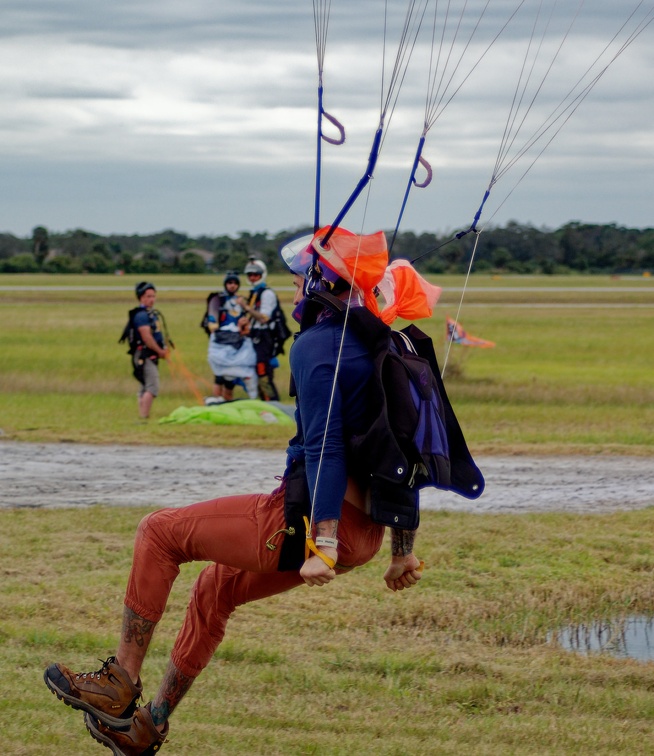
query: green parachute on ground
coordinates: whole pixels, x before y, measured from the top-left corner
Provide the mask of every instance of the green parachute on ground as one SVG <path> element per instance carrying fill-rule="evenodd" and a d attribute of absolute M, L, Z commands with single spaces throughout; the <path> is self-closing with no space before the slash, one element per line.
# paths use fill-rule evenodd
<path fill-rule="evenodd" d="M 260 400 L 244 399 L 207 406 L 179 407 L 169 415 L 158 421 L 163 424 L 264 425 L 276 424 L 294 426 L 294 421 L 288 413 L 273 403 Z"/>

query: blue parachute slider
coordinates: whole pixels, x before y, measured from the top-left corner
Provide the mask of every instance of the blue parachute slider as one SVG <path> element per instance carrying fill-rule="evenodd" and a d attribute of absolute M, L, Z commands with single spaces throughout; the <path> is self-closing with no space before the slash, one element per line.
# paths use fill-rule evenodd
<path fill-rule="evenodd" d="M 333 116 L 326 111 L 323 106 L 323 86 L 321 82 L 318 88 L 318 113 L 317 136 L 316 159 L 316 178 L 314 208 L 314 231 L 317 231 L 320 227 L 321 181 L 322 183 L 322 142 L 324 141 L 335 146 L 341 146 L 345 141 L 345 130 L 343 125 Z M 339 133 L 339 137 L 335 138 L 327 136 L 323 133 L 323 118 L 329 121 L 332 125 L 336 127 Z M 322 73 L 320 72 L 319 80 L 322 80 Z"/>
<path fill-rule="evenodd" d="M 422 154 L 426 138 L 426 132 L 423 132 L 418 144 L 411 171 L 392 238 L 389 247 L 389 253 L 392 252 L 407 203 L 411 187 L 414 186 L 421 188 L 428 186 L 432 179 L 432 172 L 431 167 L 427 161 L 423 159 Z M 419 164 L 426 168 L 428 174 L 425 182 L 419 184 L 415 177 Z"/>
<path fill-rule="evenodd" d="M 331 225 L 327 233 L 322 241 L 322 245 L 326 246 L 332 235 L 365 187 L 369 182 L 373 176 L 380 149 L 383 130 L 383 121 L 381 121 L 374 138 L 366 170 L 356 187 L 334 221 Z"/>
<path fill-rule="evenodd" d="M 455 235 L 455 238 L 460 239 L 464 236 L 471 232 L 478 233 L 477 224 L 480 219 L 484 206 L 490 194 L 490 187 L 485 193 L 483 199 L 470 227 L 466 230 L 460 232 Z"/>

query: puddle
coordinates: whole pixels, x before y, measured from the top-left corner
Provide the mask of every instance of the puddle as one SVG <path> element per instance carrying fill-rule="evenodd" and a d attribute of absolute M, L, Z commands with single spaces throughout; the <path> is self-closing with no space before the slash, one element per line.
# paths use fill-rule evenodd
<path fill-rule="evenodd" d="M 605 653 L 622 658 L 631 658 L 643 661 L 654 661 L 654 617 L 636 615 L 617 620 L 604 620 L 585 625 L 569 626 L 550 634 L 550 639 L 566 650 L 587 654 L 592 653 Z"/>

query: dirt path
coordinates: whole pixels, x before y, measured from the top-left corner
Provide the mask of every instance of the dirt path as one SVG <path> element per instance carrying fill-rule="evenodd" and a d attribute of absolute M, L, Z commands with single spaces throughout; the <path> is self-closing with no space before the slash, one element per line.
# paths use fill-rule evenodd
<path fill-rule="evenodd" d="M 178 506 L 227 494 L 273 490 L 276 484 L 275 476 L 283 471 L 285 456 L 283 452 L 185 447 L 142 447 L 0 442 L 0 508 L 21 507 L 79 507 L 101 504 L 117 505 Z M 534 512 L 538 511 L 605 512 L 654 506 L 654 459 L 631 457 L 493 457 L 476 459 L 486 478 L 486 490 L 477 502 L 472 502 L 453 494 L 430 490 L 422 493 L 422 506 L 429 509 L 447 509 L 476 512 Z"/>

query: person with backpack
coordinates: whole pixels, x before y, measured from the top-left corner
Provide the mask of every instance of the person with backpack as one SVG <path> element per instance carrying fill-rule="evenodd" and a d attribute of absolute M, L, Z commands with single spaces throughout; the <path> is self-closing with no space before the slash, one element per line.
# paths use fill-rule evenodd
<path fill-rule="evenodd" d="M 279 401 L 279 394 L 274 382 L 275 361 L 277 354 L 275 348 L 275 329 L 277 321 L 274 317 L 275 313 L 281 310 L 276 293 L 266 284 L 267 268 L 263 260 L 251 259 L 245 267 L 244 272 L 252 287 L 247 298 L 241 298 L 243 308 L 251 321 L 251 335 L 256 355 L 256 368 L 258 380 L 258 392 L 259 398 L 265 401 Z"/>
<path fill-rule="evenodd" d="M 158 365 L 159 359 L 168 359 L 169 351 L 161 326 L 163 318 L 160 312 L 154 308 L 157 296 L 155 285 L 144 281 L 136 284 L 135 293 L 140 305 L 128 312 L 128 322 L 121 338 L 121 342 L 127 340 L 129 344 L 129 353 L 132 358 L 133 375 L 141 385 L 138 395 L 138 409 L 141 420 L 148 419 L 154 399 L 158 396 L 160 388 Z"/>
<path fill-rule="evenodd" d="M 337 371 L 341 323 L 326 315 L 301 333 L 290 350 L 291 371 L 296 387 L 297 432 L 289 446 L 287 469 L 279 487 L 267 494 L 231 495 L 186 507 L 157 510 L 146 516 L 137 529 L 133 561 L 124 601 L 122 630 L 116 652 L 94 673 L 77 673 L 61 663 L 50 664 L 44 674 L 45 684 L 60 700 L 84 713 L 85 724 L 92 737 L 118 753 L 133 755 L 157 752 L 167 739 L 170 716 L 213 655 L 223 637 L 227 621 L 237 606 L 302 585 L 325 586 L 339 575 L 371 560 L 383 544 L 384 526 L 373 522 L 366 512 L 364 492 L 348 474 L 346 440 L 364 431 L 367 419 L 367 392 L 374 368 L 369 351 L 353 333 L 347 330 L 343 359 Z M 162 616 L 180 564 L 195 560 L 210 561 L 197 578 L 184 622 L 173 647 L 168 667 L 152 702 L 137 706 L 143 687 L 139 674 L 156 626 Z M 420 563 L 413 551 L 414 532 L 393 531 L 391 559 L 383 579 L 393 592 L 415 586 L 421 578 Z M 299 306 L 304 296 L 304 279 L 296 274 L 294 304 Z M 317 475 L 322 433 L 328 429 L 322 471 Z M 329 422 L 325 422 L 331 388 L 336 389 Z M 308 538 L 302 517 L 312 520 Z M 347 280 L 337 296 L 348 297 Z M 290 524 L 300 514 L 301 527 Z"/>
<path fill-rule="evenodd" d="M 242 299 L 238 294 L 240 279 L 237 273 L 232 271 L 226 274 L 223 281 L 224 291 L 210 294 L 207 300 L 207 312 L 201 324 L 209 335 L 208 360 L 214 375 L 213 397 L 204 401 L 207 405 L 233 400 L 235 384 L 241 380 L 250 399 L 257 399 L 257 387 L 256 354 L 250 334 L 250 323 L 242 304 Z"/>
<path fill-rule="evenodd" d="M 302 324 L 289 356 L 296 407 L 297 432 L 288 445 L 286 469 L 279 486 L 269 494 L 231 495 L 185 507 L 156 510 L 144 517 L 137 529 L 133 560 L 124 601 L 122 629 L 116 652 L 95 672 L 77 673 L 61 663 L 50 664 L 43 674 L 48 689 L 67 705 L 84 712 L 85 725 L 92 737 L 118 754 L 133 756 L 158 752 L 168 736 L 170 717 L 203 669 L 209 664 L 225 633 L 226 625 L 236 606 L 275 595 L 303 584 L 316 587 L 326 586 L 336 577 L 370 561 L 381 548 L 386 526 L 373 518 L 367 503 L 366 482 L 355 480 L 351 444 L 371 427 L 371 396 L 377 393 L 374 348 L 346 324 L 341 312 L 326 305 L 332 299 L 352 309 L 373 306 L 374 292 L 384 275 L 387 259 L 385 240 L 383 234 L 346 240 L 345 249 L 335 242 L 326 255 L 318 243 L 314 262 L 308 267 L 288 264 L 293 273 L 295 316 Z M 140 672 L 157 623 L 163 616 L 170 591 L 183 562 L 209 561 L 198 577 L 166 670 L 153 700 L 143 706 L 137 705 L 143 689 Z M 382 579 L 393 592 L 415 587 L 421 579 L 423 565 L 413 552 L 416 529 L 391 526 L 391 555 Z M 358 250 L 354 274 L 346 259 L 355 246 Z M 382 322 L 378 332 L 389 338 Z"/>

